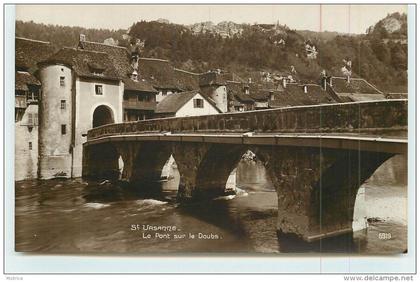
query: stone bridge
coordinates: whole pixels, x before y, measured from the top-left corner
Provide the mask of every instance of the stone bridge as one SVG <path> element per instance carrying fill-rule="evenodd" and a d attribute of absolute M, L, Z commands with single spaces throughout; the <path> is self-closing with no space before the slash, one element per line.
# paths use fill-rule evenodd
<path fill-rule="evenodd" d="M 180 201 L 210 198 L 223 194 L 228 177 L 247 150 L 252 150 L 264 164 L 278 194 L 278 220 L 277 227 L 281 234 L 293 234 L 308 242 L 352 231 L 353 210 L 358 189 L 375 171 L 381 164 L 394 155 L 407 153 L 407 99 L 294 107 L 278 109 L 204 116 L 159 119 L 108 125 L 95 128 L 88 132 L 87 141 L 84 145 L 83 164 L 83 177 L 109 178 L 118 177 L 141 189 L 158 189 L 162 169 L 171 154 L 176 161 L 180 175 L 178 194 Z M 122 175 L 119 175 L 118 160 L 121 156 L 124 163 Z"/>

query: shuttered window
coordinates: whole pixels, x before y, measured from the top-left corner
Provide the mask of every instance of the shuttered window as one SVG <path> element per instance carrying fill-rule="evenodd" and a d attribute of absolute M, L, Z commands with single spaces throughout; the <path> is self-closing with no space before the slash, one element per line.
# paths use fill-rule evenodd
<path fill-rule="evenodd" d="M 204 103 L 203 99 L 195 99 L 193 100 L 194 106 L 194 108 L 204 108 Z"/>

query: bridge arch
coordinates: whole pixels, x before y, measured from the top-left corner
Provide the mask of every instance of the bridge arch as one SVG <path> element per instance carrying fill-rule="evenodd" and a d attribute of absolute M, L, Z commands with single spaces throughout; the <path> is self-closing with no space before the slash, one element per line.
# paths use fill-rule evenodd
<path fill-rule="evenodd" d="M 193 195 L 200 198 L 204 197 L 206 198 L 219 196 L 224 194 L 226 187 L 226 183 L 231 173 L 237 166 L 242 157 L 248 149 L 246 146 L 242 146 L 240 145 L 234 146 L 227 144 L 214 144 L 209 149 L 197 168 L 196 185 L 197 189 Z"/>
<path fill-rule="evenodd" d="M 103 125 L 110 124 L 115 122 L 114 113 L 114 112 L 110 106 L 103 104 L 102 104 L 95 107 L 92 114 L 92 127 L 94 128 Z"/>
<path fill-rule="evenodd" d="M 120 176 L 120 166 L 119 161 L 120 155 L 114 143 L 103 143 L 101 144 L 97 144 L 97 146 L 85 146 L 83 149 L 83 177 L 98 179 L 117 180 Z"/>

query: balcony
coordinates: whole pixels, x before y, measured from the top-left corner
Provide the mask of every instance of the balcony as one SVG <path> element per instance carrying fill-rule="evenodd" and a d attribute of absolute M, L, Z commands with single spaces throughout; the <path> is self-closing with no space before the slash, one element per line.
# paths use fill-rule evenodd
<path fill-rule="evenodd" d="M 15 108 L 26 109 L 27 107 L 27 100 L 26 96 L 20 96 L 16 95 L 15 98 Z"/>
<path fill-rule="evenodd" d="M 156 102 L 154 101 L 144 101 L 130 100 L 127 100 L 123 101 L 123 107 L 124 109 L 139 110 L 147 110 L 154 111 L 156 108 Z"/>

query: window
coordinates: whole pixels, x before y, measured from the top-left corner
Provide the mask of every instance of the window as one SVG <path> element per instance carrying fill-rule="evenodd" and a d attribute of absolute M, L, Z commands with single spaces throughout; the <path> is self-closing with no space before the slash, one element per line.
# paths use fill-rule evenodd
<path fill-rule="evenodd" d="M 32 101 L 37 101 L 38 99 L 38 91 L 36 90 L 31 90 L 33 91 L 29 91 L 25 94 L 27 94 L 27 100 Z"/>
<path fill-rule="evenodd" d="M 61 100 L 60 106 L 60 110 L 61 109 L 65 110 L 66 108 L 66 100 Z"/>
<path fill-rule="evenodd" d="M 37 101 L 39 98 L 39 92 L 40 91 L 36 90 L 32 92 L 32 96 L 34 101 Z"/>
<path fill-rule="evenodd" d="M 33 117 L 32 113 L 28 113 L 28 125 L 33 125 Z"/>
<path fill-rule="evenodd" d="M 204 108 L 204 103 L 203 99 L 195 99 L 193 100 L 194 106 L 194 108 Z"/>
<path fill-rule="evenodd" d="M 64 135 L 66 134 L 66 126 L 67 125 L 63 124 L 61 126 L 61 134 Z"/>
<path fill-rule="evenodd" d="M 129 98 L 127 94 L 124 94 L 123 97 L 124 100 L 128 100 Z"/>
<path fill-rule="evenodd" d="M 137 97 L 138 101 L 142 101 L 142 102 L 146 101 L 146 102 L 150 101 L 151 97 L 149 95 L 145 94 L 143 95 L 138 95 Z"/>
<path fill-rule="evenodd" d="M 65 86 L 65 77 L 64 76 L 60 76 L 60 86 Z"/>
<path fill-rule="evenodd" d="M 166 96 L 168 94 L 167 91 L 168 90 L 163 90 L 162 92 L 162 96 Z"/>
<path fill-rule="evenodd" d="M 270 92 L 269 96 L 271 101 L 275 100 L 275 97 L 273 92 Z"/>
<path fill-rule="evenodd" d="M 32 142 L 29 142 L 29 150 L 32 150 Z"/>
<path fill-rule="evenodd" d="M 38 125 L 38 113 L 34 113 L 33 116 L 33 121 L 34 125 Z"/>
<path fill-rule="evenodd" d="M 95 85 L 95 94 L 98 95 L 103 95 L 103 86 L 101 85 Z"/>

